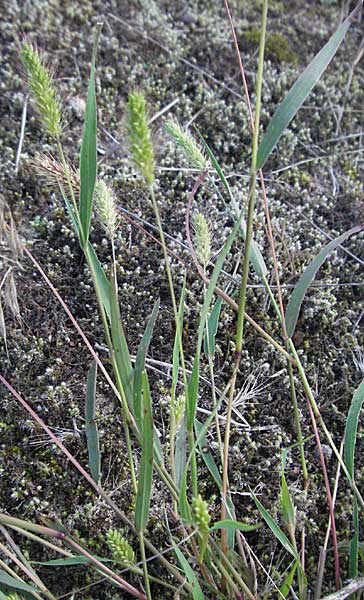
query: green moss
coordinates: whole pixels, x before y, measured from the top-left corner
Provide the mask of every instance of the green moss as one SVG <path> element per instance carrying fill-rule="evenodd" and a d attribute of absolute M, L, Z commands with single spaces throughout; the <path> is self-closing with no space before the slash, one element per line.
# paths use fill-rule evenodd
<path fill-rule="evenodd" d="M 274 62 L 281 63 L 297 63 L 298 59 L 298 55 L 293 49 L 288 39 L 280 33 L 272 33 L 267 36 L 265 52 L 266 57 Z M 260 38 L 260 29 L 254 28 L 243 34 L 243 43 L 247 49 L 255 48 L 259 46 Z"/>

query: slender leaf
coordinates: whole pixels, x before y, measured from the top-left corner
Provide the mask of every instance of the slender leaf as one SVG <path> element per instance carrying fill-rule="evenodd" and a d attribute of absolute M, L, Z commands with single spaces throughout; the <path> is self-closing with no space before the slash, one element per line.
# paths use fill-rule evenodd
<path fill-rule="evenodd" d="M 354 459 L 358 422 L 359 416 L 364 400 L 364 379 L 356 390 L 354 394 L 348 414 L 345 430 L 344 453 L 344 460 L 351 478 L 354 478 Z"/>
<path fill-rule="evenodd" d="M 142 419 L 142 372 L 145 367 L 145 358 L 148 351 L 153 331 L 159 308 L 159 300 L 154 305 L 152 312 L 137 352 L 135 363 L 133 385 L 134 414 L 139 428 L 141 431 Z"/>
<path fill-rule="evenodd" d="M 354 535 L 350 541 L 349 550 L 349 561 L 348 576 L 350 580 L 358 576 L 358 568 L 359 546 L 359 528 L 358 509 L 357 500 L 354 496 L 353 503 L 353 518 L 352 516 Z"/>
<path fill-rule="evenodd" d="M 9 600 L 9 597 L 6 595 L 0 590 L 0 600 Z"/>
<path fill-rule="evenodd" d="M 144 370 L 142 376 L 143 406 L 143 429 L 141 446 L 142 450 L 139 471 L 138 484 L 135 514 L 135 527 L 140 532 L 144 531 L 146 527 L 149 513 L 151 491 L 152 487 L 153 463 L 153 429 L 152 406 L 148 381 L 147 376 Z"/>
<path fill-rule="evenodd" d="M 292 566 L 289 571 L 279 591 L 285 597 L 287 596 L 289 592 L 292 585 L 293 581 L 297 568 L 298 564 L 297 561 L 294 561 Z"/>
<path fill-rule="evenodd" d="M 364 379 L 355 392 L 352 400 L 347 419 L 345 429 L 344 456 L 344 460 L 351 477 L 354 478 L 354 461 L 357 432 L 359 416 L 364 400 Z M 354 534 L 350 542 L 349 549 L 349 579 L 358 576 L 358 563 L 359 541 L 359 525 L 357 501 L 354 497 L 353 506 L 353 526 Z"/>
<path fill-rule="evenodd" d="M 185 279 L 184 281 L 180 298 L 178 314 L 178 320 L 179 328 L 176 327 L 176 331 L 174 341 L 172 361 L 172 377 L 171 398 L 172 406 L 174 406 L 175 402 L 176 389 L 178 381 L 179 367 L 179 352 L 180 344 L 179 335 L 181 335 L 183 324 L 183 318 L 185 295 Z"/>
<path fill-rule="evenodd" d="M 333 251 L 352 235 L 364 229 L 362 225 L 358 225 L 347 231 L 334 239 L 322 249 L 319 253 L 312 261 L 305 270 L 295 287 L 288 304 L 286 312 L 286 325 L 288 336 L 292 337 L 294 333 L 301 306 L 307 290 L 316 276 L 318 271 L 326 259 L 330 254 Z"/>
<path fill-rule="evenodd" d="M 229 529 L 238 530 L 244 532 L 249 532 L 254 531 L 260 528 L 262 524 L 250 525 L 233 520 L 226 519 L 221 521 L 216 522 L 210 529 L 210 531 L 221 529 Z"/>
<path fill-rule="evenodd" d="M 222 303 L 222 299 L 220 296 L 216 301 L 209 317 L 207 325 L 207 330 L 205 334 L 204 341 L 204 352 L 207 357 L 209 356 L 213 357 L 215 352 L 215 341 L 217 332 L 221 309 Z"/>
<path fill-rule="evenodd" d="M 173 541 L 174 550 L 180 563 L 183 570 L 188 581 L 192 587 L 192 592 L 193 600 L 205 600 L 205 597 L 200 586 L 198 579 L 190 565 L 177 545 Z"/>
<path fill-rule="evenodd" d="M 281 485 L 281 491 L 280 496 L 281 508 L 284 524 L 293 532 L 295 528 L 296 519 L 295 514 L 295 510 L 290 494 L 287 484 L 284 472 L 282 470 Z"/>
<path fill-rule="evenodd" d="M 93 565 L 92 561 L 86 556 L 81 555 L 79 556 L 73 556 L 65 558 L 59 559 L 54 559 L 46 561 L 41 562 L 36 560 L 34 564 L 45 566 L 64 566 L 87 565 Z M 100 557 L 96 555 L 93 555 L 94 558 L 103 563 L 110 562 L 115 562 L 111 559 L 108 559 Z"/>
<path fill-rule="evenodd" d="M 108 281 L 104 270 L 101 264 L 91 243 L 88 241 L 87 251 L 87 255 L 92 267 L 96 280 L 94 283 L 97 288 L 97 292 L 100 297 L 109 321 L 111 321 L 110 294 L 110 285 Z"/>
<path fill-rule="evenodd" d="M 87 384 L 85 414 L 85 428 L 89 460 L 91 475 L 96 484 L 100 485 L 100 474 L 101 460 L 98 430 L 96 420 L 96 392 L 97 364 L 94 360 L 88 373 Z"/>
<path fill-rule="evenodd" d="M 95 88 L 95 66 L 97 47 L 101 31 L 101 26 L 97 26 L 93 48 L 91 66 L 86 105 L 84 126 L 82 143 L 80 157 L 80 204 L 79 208 L 81 228 L 81 244 L 84 249 L 88 241 L 91 219 L 93 197 L 97 173 L 97 110 Z"/>
<path fill-rule="evenodd" d="M 342 42 L 353 20 L 354 16 L 362 3 L 360 2 L 357 7 L 342 24 L 339 29 L 335 32 L 326 44 L 313 59 L 298 79 L 290 90 L 287 95 L 274 114 L 258 148 L 257 161 L 257 170 L 263 168 L 264 164 L 279 140 L 284 131 L 294 117 L 313 88 L 316 84 L 331 61 Z"/>
<path fill-rule="evenodd" d="M 265 521 L 268 526 L 271 530 L 276 538 L 291 555 L 298 561 L 299 561 L 298 555 L 286 536 L 273 519 L 264 507 L 260 502 L 254 493 L 252 491 L 252 496 L 257 507 L 262 517 Z"/>
<path fill-rule="evenodd" d="M 133 413 L 133 391 L 132 387 L 133 377 L 133 370 L 127 343 L 123 327 L 121 321 L 120 312 L 116 288 L 114 278 L 111 276 L 110 289 L 110 301 L 111 323 L 111 327 L 113 350 L 118 373 L 125 395 L 129 408 Z"/>
<path fill-rule="evenodd" d="M 19 580 L 9 575 L 0 568 L 0 585 L 5 585 L 11 588 L 13 588 L 19 591 L 32 592 L 41 592 L 38 588 L 28 584 L 19 579 Z"/>
<path fill-rule="evenodd" d="M 175 452 L 175 467 L 176 479 L 177 487 L 180 488 L 184 471 L 186 466 L 187 458 L 187 452 L 186 419 L 185 414 L 176 435 Z"/>
<path fill-rule="evenodd" d="M 240 219 L 240 233 L 244 241 L 246 237 L 246 223 L 242 215 L 239 215 L 239 209 L 235 200 L 228 182 L 214 154 L 203 138 L 204 137 L 200 136 L 203 144 L 210 159 L 223 185 L 228 193 L 232 207 L 232 211 L 235 217 Z M 252 239 L 250 251 L 250 261 L 256 273 L 261 280 L 268 274 L 268 270 L 258 244 Z"/>

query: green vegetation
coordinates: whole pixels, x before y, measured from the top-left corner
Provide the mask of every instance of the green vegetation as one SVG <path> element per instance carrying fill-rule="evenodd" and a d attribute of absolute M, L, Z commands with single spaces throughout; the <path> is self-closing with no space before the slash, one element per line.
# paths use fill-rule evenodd
<path fill-rule="evenodd" d="M 171 84 L 179 85 L 196 66 L 182 57 L 171 21 L 155 3 L 141 3 L 138 25 L 150 41 L 142 61 L 119 63 L 110 56 L 117 51 L 109 22 L 95 26 L 87 90 L 74 111 L 75 137 L 68 132 L 65 87 L 52 74 L 48 62 L 29 37 L 22 40 L 20 56 L 30 93 L 27 118 L 37 147 L 23 190 L 22 174 L 15 173 L 15 201 L 0 199 L 0 232 L 5 254 L 0 284 L 0 328 L 4 358 L 0 381 L 3 407 L 0 473 L 4 481 L 0 515 L 0 598 L 141 598 L 237 599 L 321 597 L 335 589 L 344 597 L 361 593 L 364 561 L 360 521 L 364 507 L 358 453 L 362 453 L 360 415 L 364 398 L 362 343 L 359 327 L 363 306 L 352 277 L 364 261 L 359 257 L 364 228 L 343 211 L 342 222 L 336 221 L 335 185 L 357 191 L 353 204 L 364 201 L 359 184 L 361 163 L 339 156 L 340 184 L 332 165 L 335 157 L 312 151 L 317 133 L 306 110 L 308 101 L 321 106 L 331 84 L 337 96 L 342 82 L 329 74 L 339 58 L 344 38 L 349 45 L 360 9 L 344 18 L 338 28 L 322 36 L 305 69 L 299 69 L 284 34 L 269 34 L 269 0 L 260 5 L 259 52 L 253 60 L 255 88 L 219 87 L 209 96 L 200 81 L 191 102 L 187 94 L 171 99 L 153 71 L 159 67 L 152 48 L 171 47 L 174 63 L 163 62 Z M 119 156 L 119 140 L 105 128 L 105 119 L 116 128 L 121 116 L 106 111 L 117 106 L 116 74 L 125 67 L 130 84 L 123 108 L 123 148 Z M 335 213 L 329 240 L 304 226 L 305 193 L 312 195 L 321 226 Z M 351 275 L 347 296 L 315 283 L 323 275 L 337 282 L 343 273 Z M 210 14 L 211 6 L 189 16 L 192 33 Z M 280 75 L 266 61 L 267 57 L 292 66 Z M 43 209 L 33 206 L 27 186 L 32 182 Z M 336 115 L 336 138 L 345 120 L 345 109 Z M 343 108 L 352 104 L 347 84 L 341 96 Z M 151 21 L 162 29 L 158 41 L 147 28 Z M 229 163 L 233 147 L 235 166 L 244 153 L 243 173 Z M 69 7 L 80 28 L 85 13 Z M 221 115 L 222 126 L 211 124 L 210 112 Z M 343 246 L 350 257 L 349 267 L 338 251 Z M 15 285 L 23 268 L 25 273 L 23 287 Z M 301 173 L 298 167 L 308 161 L 312 169 Z M 21 226 L 22 210 L 32 225 Z M 323 88 L 322 77 L 328 67 L 328 82 Z M 232 93 L 228 104 L 219 94 Z M 327 144 L 335 136 L 327 127 Z M 182 73 L 173 71 L 182 58 Z"/>

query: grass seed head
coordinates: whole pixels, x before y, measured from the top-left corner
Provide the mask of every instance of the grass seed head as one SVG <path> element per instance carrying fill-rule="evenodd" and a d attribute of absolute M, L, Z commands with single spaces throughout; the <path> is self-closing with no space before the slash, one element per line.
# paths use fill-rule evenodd
<path fill-rule="evenodd" d="M 56 189 L 58 189 L 59 184 L 67 191 L 70 181 L 75 196 L 79 196 L 80 184 L 79 175 L 71 165 L 66 164 L 66 168 L 52 156 L 39 153 L 30 161 L 29 165 L 45 180 L 47 184 Z"/>
<path fill-rule="evenodd" d="M 181 394 L 177 397 L 174 409 L 175 413 L 175 417 L 176 427 L 178 429 L 181 423 L 185 413 L 186 399 L 185 394 Z"/>
<path fill-rule="evenodd" d="M 209 528 L 209 525 L 211 518 L 208 511 L 208 503 L 204 500 L 200 494 L 192 500 L 192 506 L 194 518 L 200 532 L 208 532 Z"/>
<path fill-rule="evenodd" d="M 194 220 L 194 224 L 196 239 L 196 253 L 198 258 L 202 265 L 206 268 L 211 256 L 211 236 L 208 222 L 207 221 L 202 213 L 198 213 Z"/>
<path fill-rule="evenodd" d="M 148 123 L 146 103 L 143 93 L 138 91 L 134 91 L 129 94 L 127 109 L 127 131 L 131 146 L 131 152 L 134 163 L 144 178 L 147 184 L 152 185 L 155 178 L 155 161 L 150 128 Z"/>
<path fill-rule="evenodd" d="M 169 120 L 165 126 L 167 131 L 176 144 L 180 147 L 192 168 L 198 169 L 200 172 L 208 170 L 209 166 L 209 162 L 202 149 L 188 130 L 182 128 L 176 120 Z"/>
<path fill-rule="evenodd" d="M 34 96 L 39 114 L 45 128 L 50 135 L 58 137 L 61 132 L 61 107 L 60 100 L 54 85 L 52 74 L 46 66 L 40 55 L 38 50 L 29 42 L 25 41 L 22 46 L 20 54 L 22 63 L 27 75 L 28 85 Z"/>
<path fill-rule="evenodd" d="M 114 559 L 123 563 L 132 565 L 135 564 L 135 555 L 133 550 L 129 543 L 122 535 L 120 531 L 111 529 L 107 532 L 106 539 L 107 544 L 111 552 Z"/>
<path fill-rule="evenodd" d="M 118 216 L 116 206 L 116 199 L 113 189 L 103 180 L 99 180 L 96 185 L 95 190 L 96 205 L 100 219 L 111 241 L 114 238 L 118 225 Z"/>

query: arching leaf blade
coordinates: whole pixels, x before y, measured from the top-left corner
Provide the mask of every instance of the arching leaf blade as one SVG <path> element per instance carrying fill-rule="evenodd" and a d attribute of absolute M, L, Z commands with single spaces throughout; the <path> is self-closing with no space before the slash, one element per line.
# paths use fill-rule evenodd
<path fill-rule="evenodd" d="M 294 117 L 313 88 L 319 80 L 340 46 L 362 2 L 360 2 L 354 10 L 331 37 L 326 44 L 313 59 L 292 87 L 283 101 L 274 114 L 264 135 L 259 145 L 257 157 L 257 170 L 262 169 L 266 161 L 279 140 L 284 131 Z"/>
<path fill-rule="evenodd" d="M 316 257 L 312 261 L 305 270 L 295 287 L 287 306 L 286 315 L 286 323 L 287 333 L 289 337 L 293 336 L 295 329 L 301 306 L 307 290 L 316 276 L 318 271 L 326 259 L 330 254 L 333 251 L 352 235 L 359 232 L 364 228 L 361 224 L 352 228 L 334 239 L 322 249 Z"/>

